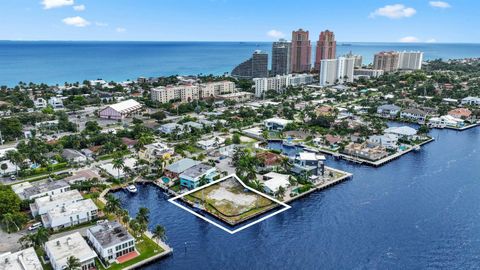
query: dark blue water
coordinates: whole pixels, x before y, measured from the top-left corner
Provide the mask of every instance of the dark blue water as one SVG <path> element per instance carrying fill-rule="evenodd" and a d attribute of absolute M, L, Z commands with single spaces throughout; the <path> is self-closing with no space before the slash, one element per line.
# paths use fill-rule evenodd
<path fill-rule="evenodd" d="M 140 76 L 151 76 L 213 74 L 220 75 L 231 70 L 238 64 L 250 57 L 254 50 L 260 49 L 271 53 L 271 43 L 265 42 L 256 43 L 252 42 L 57 42 L 0 41 L 0 85 L 15 86 L 19 81 L 28 82 L 58 84 L 78 82 L 85 80 L 101 78 L 108 80 L 120 81 L 128 79 L 135 79 Z M 447 58 L 480 57 L 480 44 L 416 44 L 394 43 L 348 43 L 350 46 L 339 44 L 336 52 L 341 55 L 351 51 L 364 57 L 366 63 L 371 62 L 374 53 L 384 50 L 420 50 L 425 52 L 425 59 Z"/>
<path fill-rule="evenodd" d="M 327 165 L 354 173 L 353 179 L 321 192 L 317 192 L 291 204 L 292 208 L 274 217 L 234 235 L 230 235 L 167 202 L 162 192 L 151 186 L 140 186 L 138 195 L 133 196 L 120 192 L 115 195 L 121 198 L 122 203 L 133 215 L 141 205 L 152 209 L 151 227 L 158 223 L 166 227 L 169 243 L 174 249 L 174 255 L 143 269 L 329 269 L 474 269 L 480 267 L 480 127 L 465 131 L 435 130 L 431 133 L 438 140 L 423 147 L 421 151 L 410 153 L 380 168 L 357 165 L 328 159 Z"/>

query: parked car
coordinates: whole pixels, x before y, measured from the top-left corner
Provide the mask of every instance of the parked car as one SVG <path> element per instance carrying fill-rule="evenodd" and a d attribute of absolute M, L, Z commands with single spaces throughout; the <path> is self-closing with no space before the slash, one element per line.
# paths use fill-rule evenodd
<path fill-rule="evenodd" d="M 33 224 L 27 229 L 30 231 L 36 230 L 37 229 L 43 226 L 41 222 L 38 222 Z"/>
<path fill-rule="evenodd" d="M 11 175 L 10 178 L 10 180 L 14 181 L 15 179 L 16 181 L 16 176 L 15 175 Z"/>

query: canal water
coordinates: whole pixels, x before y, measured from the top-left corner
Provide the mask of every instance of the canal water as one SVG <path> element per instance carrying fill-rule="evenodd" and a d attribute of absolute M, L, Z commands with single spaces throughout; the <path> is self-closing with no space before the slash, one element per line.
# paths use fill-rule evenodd
<path fill-rule="evenodd" d="M 162 191 L 151 185 L 141 186 L 135 196 L 120 191 L 114 195 L 121 199 L 122 204 L 134 216 L 139 207 L 145 206 L 151 209 L 151 229 L 158 223 L 166 227 L 168 242 L 174 249 L 173 255 L 143 268 L 149 269 L 419 269 L 432 268 L 465 269 L 480 268 L 480 127 L 461 132 L 448 130 L 435 130 L 431 132 L 437 141 L 424 146 L 421 151 L 410 153 L 379 168 L 353 164 L 328 158 L 326 165 L 353 173 L 353 179 L 321 192 L 316 192 L 291 204 L 292 208 L 259 224 L 233 235 L 227 233 L 169 203 Z"/>

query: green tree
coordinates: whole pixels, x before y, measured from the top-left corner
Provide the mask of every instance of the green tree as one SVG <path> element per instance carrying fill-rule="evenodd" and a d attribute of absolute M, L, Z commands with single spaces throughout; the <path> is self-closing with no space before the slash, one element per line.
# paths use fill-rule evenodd
<path fill-rule="evenodd" d="M 112 164 L 114 169 L 117 169 L 117 178 L 120 179 L 120 170 L 124 168 L 125 166 L 123 157 L 118 157 L 114 159 L 113 158 Z"/>
<path fill-rule="evenodd" d="M 165 242 L 167 238 L 166 235 L 165 228 L 163 226 L 159 225 L 157 225 L 154 229 L 152 233 L 153 234 L 153 238 L 157 240 L 157 244 L 159 240 L 160 241 Z"/>
<path fill-rule="evenodd" d="M 81 268 L 81 263 L 79 259 L 73 256 L 69 256 L 67 260 L 66 267 L 65 266 L 64 270 L 80 270 Z"/>

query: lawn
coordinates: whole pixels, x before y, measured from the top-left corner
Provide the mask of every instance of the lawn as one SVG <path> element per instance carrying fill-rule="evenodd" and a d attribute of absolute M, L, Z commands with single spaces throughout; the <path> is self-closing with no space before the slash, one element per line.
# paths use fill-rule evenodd
<path fill-rule="evenodd" d="M 147 237 L 143 233 L 142 237 L 136 238 L 136 248 L 140 255 L 133 259 L 124 263 L 120 264 L 113 263 L 106 269 L 117 270 L 122 269 L 126 267 L 130 266 L 158 254 L 163 252 L 164 250 L 159 246 L 154 241 Z M 97 268 L 101 270 L 105 269 L 97 260 Z"/>
<path fill-rule="evenodd" d="M 205 207 L 205 211 L 221 219 L 229 224 L 234 225 L 238 223 L 254 217 L 271 209 L 275 208 L 278 204 L 266 197 L 247 189 L 239 182 L 234 178 L 230 178 L 221 182 L 211 185 L 193 193 L 185 196 L 184 198 L 192 203 L 196 204 L 197 203 Z"/>

